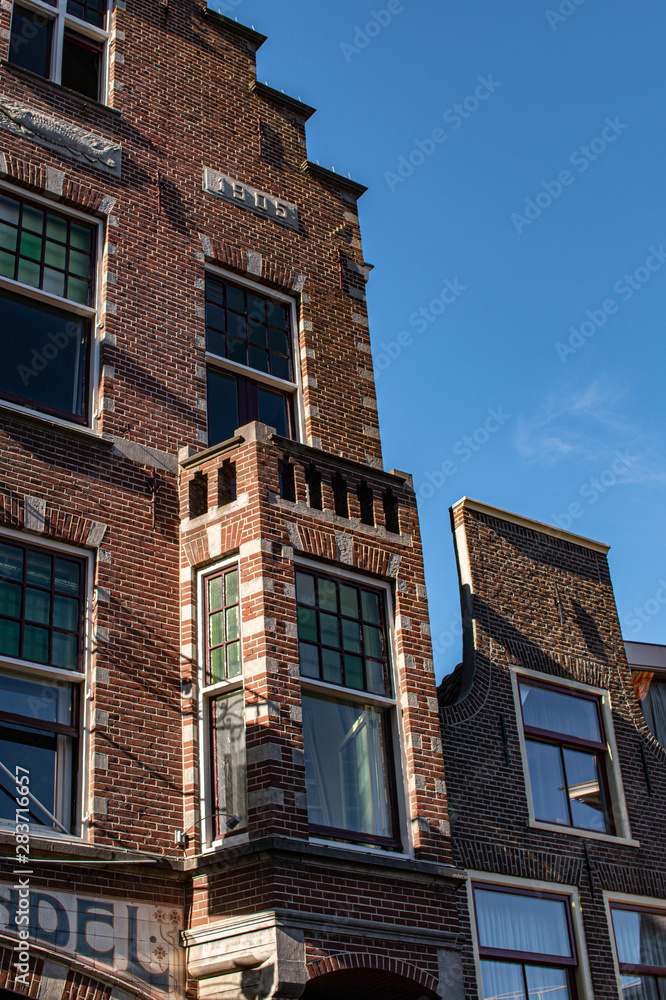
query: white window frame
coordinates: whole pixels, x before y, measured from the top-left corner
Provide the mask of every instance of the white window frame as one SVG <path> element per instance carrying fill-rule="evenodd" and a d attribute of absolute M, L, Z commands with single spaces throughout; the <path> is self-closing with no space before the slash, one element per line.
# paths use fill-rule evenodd
<path fill-rule="evenodd" d="M 620 764 L 614 731 L 609 691 L 579 682 L 527 669 L 514 664 L 510 666 L 510 670 L 528 810 L 528 824 L 531 828 L 592 839 L 624 844 L 628 846 L 640 847 L 640 843 L 632 837 L 630 824 L 624 792 Z M 526 742 L 523 726 L 519 683 L 522 678 L 526 680 L 537 680 L 562 689 L 564 693 L 574 694 L 578 692 L 596 697 L 600 704 L 606 742 L 605 765 L 610 797 L 609 807 L 612 813 L 616 834 L 599 832 L 538 820 L 535 814 L 528 763 Z"/>
<path fill-rule="evenodd" d="M 23 659 L 0 655 L 0 669 L 4 673 L 29 680 L 64 681 L 79 686 L 79 724 L 77 780 L 76 784 L 71 783 L 72 759 L 68 766 L 59 763 L 58 786 L 60 797 L 69 792 L 74 804 L 75 832 L 69 834 L 37 824 L 31 824 L 31 838 L 75 842 L 88 839 L 91 822 L 90 810 L 82 811 L 90 796 L 89 770 L 85 763 L 89 760 L 90 740 L 90 715 L 92 664 L 94 646 L 93 637 L 93 597 L 95 582 L 95 559 L 92 552 L 50 539 L 46 540 L 4 527 L 0 531 L 0 542 L 15 542 L 76 558 L 84 562 L 84 625 L 82 634 L 84 670 L 74 671 L 48 666 Z M 0 831 L 14 833 L 14 823 L 0 819 Z"/>
<path fill-rule="evenodd" d="M 212 739 L 210 721 L 210 704 L 213 698 L 240 691 L 245 692 L 243 653 L 242 593 L 239 554 L 218 561 L 197 571 L 197 599 L 199 612 L 197 616 L 197 643 L 199 652 L 198 687 L 199 722 L 198 730 L 199 742 L 199 766 L 201 779 L 199 783 L 199 807 L 202 853 L 208 853 L 249 841 L 248 832 L 243 832 L 221 839 L 214 839 L 214 814 L 216 789 L 211 767 Z M 205 581 L 210 576 L 235 566 L 238 570 L 239 588 L 239 612 L 241 655 L 241 671 L 238 676 L 205 686 L 206 666 L 206 636 L 207 622 L 205 618 Z"/>
<path fill-rule="evenodd" d="M 388 667 L 393 693 L 391 698 L 334 684 L 300 675 L 301 690 L 387 709 L 389 716 L 392 756 L 388 763 L 393 767 L 393 777 L 396 795 L 396 825 L 403 850 L 389 850 L 377 845 L 347 842 L 310 834 L 310 842 L 347 850 L 393 857 L 413 857 L 414 851 L 408 824 L 407 782 L 403 778 L 409 773 L 401 713 L 398 709 L 400 690 L 395 669 L 396 657 L 395 614 L 392 591 L 389 583 L 371 578 L 358 573 L 304 558 L 295 558 L 294 563 L 294 578 L 300 568 L 322 575 L 334 577 L 382 592 L 385 606 L 388 662 Z"/>
<path fill-rule="evenodd" d="M 69 207 L 63 208 L 58 203 L 34 193 L 28 189 L 22 189 L 10 184 L 0 183 L 0 195 L 15 196 L 49 210 L 82 222 L 93 228 L 95 244 L 96 262 L 93 276 L 95 292 L 93 305 L 87 306 L 9 278 L 0 275 L 0 288 L 24 298 L 55 307 L 69 313 L 89 320 L 91 332 L 88 379 L 88 419 L 86 424 L 45 412 L 37 407 L 18 403 L 0 397 L 0 408 L 24 413 L 53 425 L 64 427 L 84 433 L 88 430 L 96 430 L 98 419 L 100 337 L 103 325 L 101 321 L 102 288 L 105 227 L 102 220 L 85 214 Z"/>
<path fill-rule="evenodd" d="M 479 1000 L 483 1000 L 483 992 L 481 972 L 481 963 L 473 887 L 482 883 L 510 888 L 561 895 L 563 899 L 568 899 L 578 963 L 575 969 L 575 976 L 578 1000 L 594 1000 L 579 892 L 576 886 L 503 875 L 474 870 L 469 870 L 467 882 L 467 899 L 470 918 L 477 988 Z"/>
<path fill-rule="evenodd" d="M 106 23 L 105 28 L 98 27 L 67 13 L 67 0 L 56 0 L 55 5 L 37 0 L 14 0 L 14 6 L 18 5 L 42 15 L 55 23 L 52 35 L 52 43 L 49 80 L 61 86 L 62 57 L 65 28 L 69 28 L 78 34 L 103 45 L 103 49 L 100 73 L 100 92 L 97 102 L 106 105 L 108 96 L 109 46 L 110 30 L 109 32 L 110 6 L 107 0 Z M 12 66 L 11 53 L 8 47 L 8 62 Z M 90 100 L 86 95 L 78 94 L 84 100 Z"/>
<path fill-rule="evenodd" d="M 297 302 L 296 297 L 285 294 L 274 289 L 210 264 L 206 264 L 205 273 L 256 292 L 266 298 L 273 298 L 289 305 L 291 321 L 293 381 L 284 380 L 244 365 L 222 358 L 206 349 L 206 366 L 242 376 L 267 387 L 289 394 L 293 397 L 294 429 L 294 441 L 304 443 L 305 419 L 300 351 L 300 335 Z"/>
<path fill-rule="evenodd" d="M 633 894 L 620 893 L 607 890 L 603 890 L 603 897 L 612 949 L 612 953 L 619 998 L 623 996 L 621 984 L 621 973 L 619 965 L 619 959 L 611 911 L 612 903 L 621 903 L 637 907 L 645 907 L 656 910 L 661 910 L 666 918 L 666 899 L 641 896 Z"/>

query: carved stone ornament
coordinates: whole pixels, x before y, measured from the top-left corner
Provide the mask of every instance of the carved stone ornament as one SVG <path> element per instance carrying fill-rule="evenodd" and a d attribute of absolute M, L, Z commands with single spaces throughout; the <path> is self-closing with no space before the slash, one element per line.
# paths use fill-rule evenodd
<path fill-rule="evenodd" d="M 49 148 L 65 156 L 70 157 L 82 163 L 96 166 L 119 178 L 121 171 L 121 146 L 93 133 L 77 127 L 65 121 L 32 109 L 21 103 L 4 97 L 0 97 L 0 128 Z"/>
<path fill-rule="evenodd" d="M 298 231 L 299 227 L 298 208 L 274 195 L 255 188 L 250 185 L 204 166 L 203 187 L 205 191 L 272 221 Z"/>

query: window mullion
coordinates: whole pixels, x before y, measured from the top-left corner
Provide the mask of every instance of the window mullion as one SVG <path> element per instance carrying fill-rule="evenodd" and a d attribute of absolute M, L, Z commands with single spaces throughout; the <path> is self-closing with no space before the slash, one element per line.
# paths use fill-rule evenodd
<path fill-rule="evenodd" d="M 61 83 L 62 69 L 62 54 L 64 38 L 65 22 L 66 0 L 59 0 L 57 13 L 55 21 L 55 29 L 53 33 L 52 52 L 51 79 L 57 83 Z"/>
<path fill-rule="evenodd" d="M 573 816 L 573 812 L 571 806 L 571 800 L 564 751 L 564 745 L 560 743 L 558 747 L 560 754 L 560 758 L 564 782 L 564 788 L 565 792 L 570 826 L 574 827 Z"/>

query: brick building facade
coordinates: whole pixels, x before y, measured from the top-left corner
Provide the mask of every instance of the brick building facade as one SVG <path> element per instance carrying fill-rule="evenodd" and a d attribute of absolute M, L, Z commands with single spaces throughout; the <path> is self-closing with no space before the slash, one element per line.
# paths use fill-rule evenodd
<path fill-rule="evenodd" d="M 0 25 L 0 330 L 5 354 L 0 386 L 2 473 L 0 519 L 0 720 L 2 988 L 48 1000 L 136 997 L 456 997 L 462 985 L 457 900 L 465 874 L 453 864 L 415 495 L 408 474 L 383 471 L 364 291 L 366 276 L 356 204 L 364 188 L 308 161 L 304 125 L 314 109 L 256 82 L 255 55 L 264 37 L 189 0 L 49 0 L 1 0 Z"/>
<path fill-rule="evenodd" d="M 454 861 L 469 872 L 467 898 L 460 903 L 460 918 L 468 941 L 464 957 L 466 991 L 469 996 L 571 996 L 639 1000 L 660 995 L 666 963 L 666 876 L 664 872 L 664 799 L 666 792 L 666 750 L 656 737 L 663 739 L 664 648 L 627 643 L 630 667 L 621 635 L 606 558 L 608 546 L 465 498 L 451 509 L 460 576 L 464 632 L 463 662 L 439 687 Z"/>

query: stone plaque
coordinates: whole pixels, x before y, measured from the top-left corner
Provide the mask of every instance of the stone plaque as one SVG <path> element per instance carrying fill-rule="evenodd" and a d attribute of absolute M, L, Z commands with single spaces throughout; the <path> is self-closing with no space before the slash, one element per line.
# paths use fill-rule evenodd
<path fill-rule="evenodd" d="M 79 162 L 96 166 L 118 178 L 121 173 L 121 146 L 96 134 L 80 128 L 67 121 L 50 116 L 41 111 L 35 110 L 19 102 L 3 96 L 0 100 L 0 128 L 49 148 L 64 156 L 73 158 Z"/>
<path fill-rule="evenodd" d="M 205 166 L 203 184 L 204 190 L 242 208 L 248 209 L 254 213 L 295 230 L 299 228 L 298 208 L 294 205 L 287 202 L 271 194 L 257 189 L 243 182 L 223 174 Z"/>

